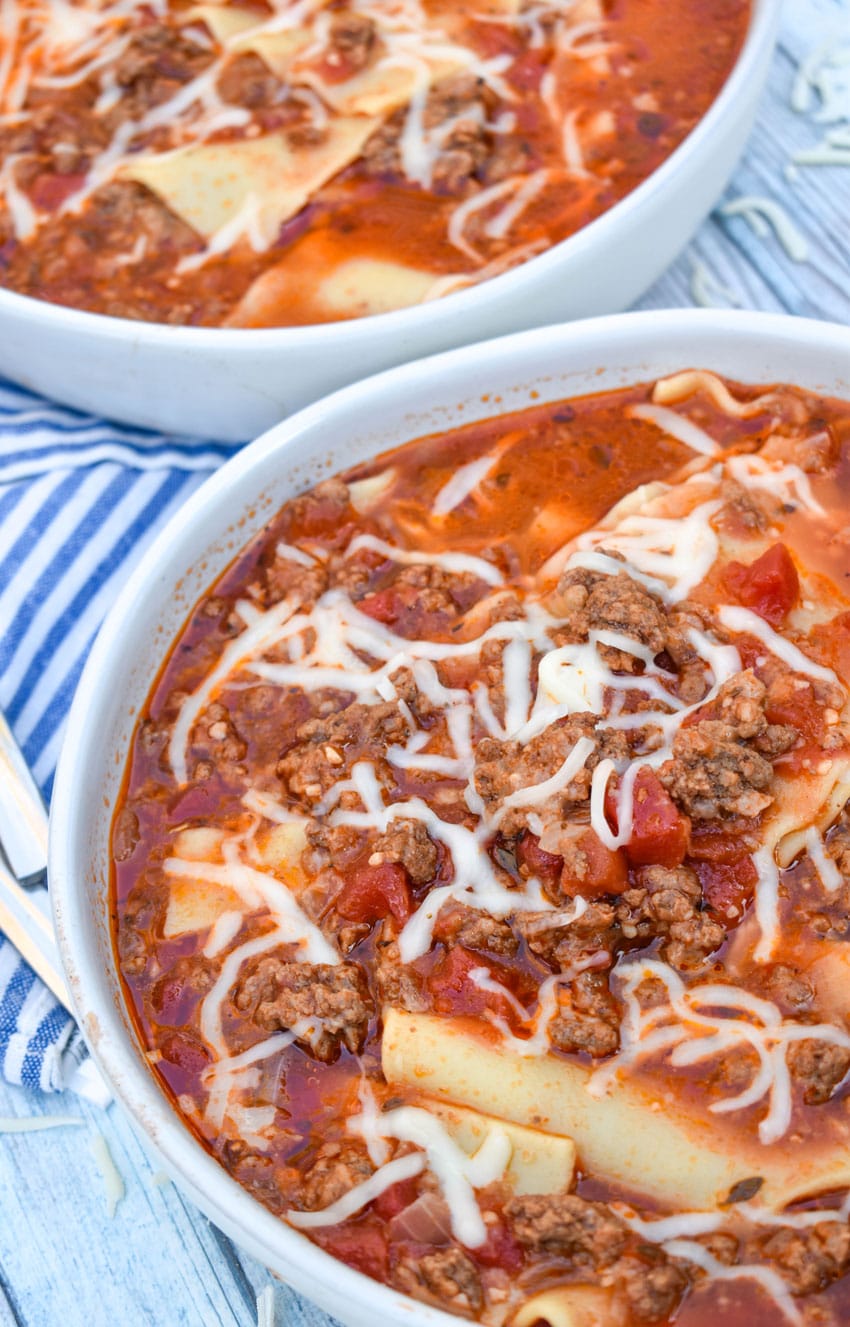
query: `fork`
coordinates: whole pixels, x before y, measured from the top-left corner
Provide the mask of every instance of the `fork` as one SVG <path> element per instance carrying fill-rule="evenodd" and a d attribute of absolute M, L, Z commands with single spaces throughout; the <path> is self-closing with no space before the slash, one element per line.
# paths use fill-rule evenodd
<path fill-rule="evenodd" d="M 0 711 L 0 929 L 67 1010 L 73 1012 L 55 944 L 47 887 L 47 811 L 39 790 L 5 718 Z"/>

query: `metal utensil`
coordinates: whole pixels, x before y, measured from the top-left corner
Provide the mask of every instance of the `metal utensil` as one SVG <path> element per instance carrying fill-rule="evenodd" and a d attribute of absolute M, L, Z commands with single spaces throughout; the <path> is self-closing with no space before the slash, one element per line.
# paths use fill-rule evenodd
<path fill-rule="evenodd" d="M 63 1005 L 71 1012 L 71 1002 L 62 973 L 54 938 L 48 893 L 46 887 L 47 855 L 47 813 L 43 800 L 5 718 L 0 712 L 0 929 Z"/>
<path fill-rule="evenodd" d="M 22 885 L 44 884 L 46 880 L 48 828 L 47 811 L 39 790 L 4 716 L 0 712 L 0 844 L 11 871 Z"/>

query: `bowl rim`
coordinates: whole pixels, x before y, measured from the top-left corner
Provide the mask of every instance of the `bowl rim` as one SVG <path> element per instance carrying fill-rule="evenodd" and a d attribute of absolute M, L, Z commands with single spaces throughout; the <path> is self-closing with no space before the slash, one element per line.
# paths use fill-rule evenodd
<path fill-rule="evenodd" d="M 94 742 L 115 651 L 127 631 L 133 632 L 134 599 L 153 583 L 169 593 L 186 567 L 171 550 L 172 530 L 197 524 L 238 478 L 262 478 L 264 466 L 302 435 L 325 429 L 357 403 L 379 400 L 385 388 L 439 382 L 447 371 L 471 372 L 494 355 L 552 351 L 553 341 L 566 361 L 576 347 L 613 345 L 615 356 L 643 357 L 646 348 L 682 343 L 684 359 L 696 352 L 693 345 L 700 337 L 739 340 L 775 347 L 801 346 L 842 353 L 850 364 L 850 327 L 778 314 L 685 309 L 620 314 L 520 332 L 401 365 L 344 388 L 278 424 L 232 458 L 193 493 L 143 555 L 102 626 L 85 667 L 71 708 L 56 777 L 50 827 L 51 895 L 59 950 L 78 1019 L 94 1058 L 134 1123 L 140 1127 L 169 1171 L 204 1211 L 242 1246 L 332 1313 L 347 1303 L 362 1324 L 379 1311 L 389 1323 L 457 1327 L 454 1315 L 411 1299 L 338 1261 L 269 1211 L 234 1180 L 192 1134 L 153 1077 L 116 1001 L 105 1003 L 97 991 L 104 969 L 86 956 L 86 934 L 93 926 L 86 879 L 89 846 L 85 828 L 85 807 L 90 796 L 86 776 L 86 744 Z"/>
<path fill-rule="evenodd" d="M 4 319 L 47 325 L 71 335 L 138 346 L 223 352 L 305 349 L 334 337 L 341 347 L 365 337 L 389 337 L 440 326 L 444 319 L 475 309 L 481 311 L 521 294 L 529 269 L 541 281 L 559 271 L 566 260 L 580 263 L 585 253 L 616 242 L 620 232 L 627 233 L 634 222 L 675 184 L 676 176 L 686 160 L 708 148 L 726 120 L 734 116 L 739 101 L 774 45 L 781 11 L 780 0 L 753 0 L 747 33 L 737 59 L 715 99 L 696 125 L 664 162 L 627 195 L 581 229 L 537 255 L 496 276 L 428 302 L 338 322 L 266 328 L 196 327 L 129 319 L 66 306 L 0 287 L 0 326 Z"/>

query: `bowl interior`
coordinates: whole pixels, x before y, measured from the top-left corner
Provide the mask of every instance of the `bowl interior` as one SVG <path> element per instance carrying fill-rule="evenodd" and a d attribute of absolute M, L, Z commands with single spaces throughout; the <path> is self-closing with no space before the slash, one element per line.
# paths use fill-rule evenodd
<path fill-rule="evenodd" d="M 624 315 L 519 334 L 397 368 L 337 393 L 280 425 L 238 455 L 201 488 L 146 554 L 105 623 L 84 673 L 71 714 L 55 786 L 51 831 L 50 875 L 59 944 L 81 1023 L 93 1052 L 116 1094 L 150 1139 L 161 1160 L 210 1217 L 258 1259 L 353 1327 L 371 1327 L 377 1310 L 387 1323 L 454 1323 L 456 1318 L 409 1300 L 336 1262 L 276 1219 L 226 1175 L 183 1126 L 150 1075 L 124 1008 L 115 970 L 108 927 L 109 829 L 135 721 L 168 646 L 197 598 L 281 503 L 321 478 L 421 435 L 534 404 L 619 387 L 688 367 L 704 367 L 745 382 L 788 381 L 825 394 L 850 396 L 850 329 L 771 315 L 683 311 Z"/>

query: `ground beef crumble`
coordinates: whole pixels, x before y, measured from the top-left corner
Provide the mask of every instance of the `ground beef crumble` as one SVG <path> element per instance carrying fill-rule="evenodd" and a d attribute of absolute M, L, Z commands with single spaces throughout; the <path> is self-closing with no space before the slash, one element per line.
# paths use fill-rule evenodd
<path fill-rule="evenodd" d="M 483 1305 L 483 1293 L 480 1274 L 473 1260 L 459 1247 L 451 1246 L 415 1257 L 407 1256 L 401 1259 L 396 1270 L 396 1277 L 401 1288 L 418 1298 L 432 1298 L 439 1306 L 448 1305 L 457 1312 L 479 1312 Z"/>
<path fill-rule="evenodd" d="M 489 112 L 495 105 L 496 99 L 483 82 L 469 74 L 459 74 L 442 80 L 429 94 L 424 113 L 424 125 L 427 132 L 448 126 L 439 136 L 440 152 L 435 161 L 433 182 L 436 192 L 461 195 L 473 181 L 480 176 L 493 148 L 491 136 L 485 127 Z M 403 176 L 399 145 L 406 121 L 406 110 L 395 114 L 369 140 L 363 152 L 363 167 L 368 174 Z"/>
<path fill-rule="evenodd" d="M 423 1012 L 428 1006 L 428 1002 L 424 997 L 416 974 L 408 967 L 402 964 L 398 944 L 389 923 L 385 922 L 380 937 L 375 944 L 374 959 L 374 974 L 378 1003 L 382 1006 L 390 1006 L 410 1012 Z"/>
<path fill-rule="evenodd" d="M 491 814 L 512 791 L 545 781 L 557 772 L 581 737 L 590 737 L 596 746 L 569 785 L 542 805 L 535 804 L 534 811 L 545 824 L 550 818 L 560 822 L 567 807 L 588 802 L 593 768 L 603 759 L 624 760 L 630 754 L 625 733 L 597 727 L 598 719 L 590 713 L 579 713 L 558 721 L 525 745 L 487 737 L 479 741 L 476 750 L 475 786 Z M 527 808 L 510 808 L 499 824 L 504 836 L 512 836 L 527 826 Z M 547 844 L 547 851 L 558 851 Z"/>
<path fill-rule="evenodd" d="M 577 568 L 568 570 L 562 575 L 557 588 L 558 609 L 568 618 L 567 626 L 558 631 L 558 644 L 585 642 L 591 632 L 606 631 L 630 637 L 655 657 L 666 647 L 667 625 L 664 610 L 660 602 L 625 571 L 611 576 Z M 599 645 L 599 654 L 610 668 L 630 673 L 642 670 L 643 664 L 634 654 L 609 645 Z"/>
<path fill-rule="evenodd" d="M 374 749 L 404 740 L 407 735 L 407 723 L 395 702 L 383 702 L 373 706 L 355 702 L 326 717 L 311 719 L 299 726 L 296 734 L 297 742 L 278 763 L 276 772 L 292 794 L 308 804 L 318 800 L 338 780 L 347 776 L 351 766 L 363 754 L 371 754 Z"/>
<path fill-rule="evenodd" d="M 516 954 L 519 942 L 509 923 L 492 917 L 488 914 L 456 902 L 447 902 L 443 907 L 437 917 L 434 928 L 434 939 L 448 945 L 459 945 L 465 948 L 493 953 L 504 956 L 512 956 Z"/>
<path fill-rule="evenodd" d="M 789 727 L 769 724 L 764 712 L 768 689 L 749 669 L 724 684 L 710 708 L 711 715 L 679 728 L 673 742 L 673 758 L 660 767 L 659 778 L 673 799 L 694 820 L 713 820 L 735 816 L 756 817 L 774 801 L 769 790 L 773 779 L 772 760 L 790 748 L 797 739 L 797 733 Z"/>
<path fill-rule="evenodd" d="M 661 937 L 660 955 L 674 967 L 685 971 L 699 968 L 709 954 L 717 950 L 726 938 L 725 928 L 702 912 L 702 891 L 698 878 L 690 867 L 684 865 L 673 868 L 655 866 L 643 868 L 638 874 L 636 885 L 623 894 L 616 908 L 617 920 L 625 936 L 645 944 L 656 938 Z"/>
<path fill-rule="evenodd" d="M 332 1063 L 343 1045 L 354 1054 L 363 1049 L 373 1009 L 363 969 L 357 963 L 346 961 L 335 965 L 291 962 L 266 954 L 248 966 L 232 992 L 234 1007 L 264 1032 L 288 1030 L 301 1020 L 313 1021 L 319 1026 L 301 1042 L 320 1060 Z"/>
<path fill-rule="evenodd" d="M 341 10 L 331 14 L 328 32 L 328 46 L 324 56 L 325 63 L 333 69 L 338 70 L 341 77 L 349 77 L 365 68 L 371 61 L 377 47 L 378 35 L 376 24 L 366 15 L 349 10 Z"/>
<path fill-rule="evenodd" d="M 793 1043 L 788 1050 L 787 1061 L 793 1077 L 802 1086 L 805 1103 L 811 1105 L 819 1105 L 829 1100 L 835 1090 L 850 1070 L 850 1049 L 818 1038 L 807 1038 Z"/>
<path fill-rule="evenodd" d="M 591 1267 L 595 1270 L 609 1266 L 621 1256 L 629 1240 L 629 1232 L 625 1223 L 604 1204 L 585 1200 L 574 1194 L 553 1194 L 549 1195 L 528 1195 L 512 1199 L 505 1209 L 513 1234 L 523 1247 L 538 1253 L 551 1253 L 567 1258 L 575 1265 Z"/>
<path fill-rule="evenodd" d="M 774 1264 L 794 1294 L 806 1295 L 815 1293 L 847 1273 L 850 1268 L 850 1227 L 837 1221 L 826 1221 L 807 1229 L 781 1228 L 768 1235 L 760 1244 L 760 1256 Z"/>
<path fill-rule="evenodd" d="M 403 866 L 414 884 L 421 885 L 433 879 L 437 870 L 439 856 L 437 847 L 431 839 L 424 824 L 419 821 L 397 818 L 392 821 L 387 831 L 379 835 L 370 845 L 369 864 L 373 866 L 385 863 L 397 863 Z"/>
<path fill-rule="evenodd" d="M 558 1012 L 549 1025 L 549 1036 L 552 1045 L 559 1050 L 573 1052 L 585 1052 L 595 1058 L 611 1055 L 618 1049 L 620 1014 L 617 1004 L 610 992 L 606 973 L 587 971 L 578 975 L 568 989 L 560 993 L 561 1004 Z"/>
<path fill-rule="evenodd" d="M 329 1206 L 365 1180 L 373 1173 L 374 1168 L 363 1145 L 353 1141 L 324 1143 L 320 1146 L 313 1162 L 303 1175 L 299 1192 L 301 1206 L 308 1210 L 320 1210 Z"/>
<path fill-rule="evenodd" d="M 556 968 L 565 972 L 602 953 L 608 956 L 607 966 L 612 966 L 619 952 L 645 947 L 659 939 L 660 956 L 680 971 L 698 970 L 726 939 L 726 930 L 703 911 L 703 898 L 699 880 L 691 868 L 684 865 L 676 868 L 646 867 L 637 872 L 633 883 L 616 899 L 591 901 L 578 918 L 568 911 L 562 924 L 557 913 L 520 913 L 512 923 L 534 953 Z"/>
<path fill-rule="evenodd" d="M 688 1279 L 681 1267 L 667 1260 L 660 1260 L 653 1264 L 648 1264 L 636 1258 L 627 1257 L 620 1260 L 615 1269 L 618 1286 L 628 1305 L 630 1313 L 636 1322 L 650 1324 L 666 1322 L 676 1308 L 688 1284 Z"/>

